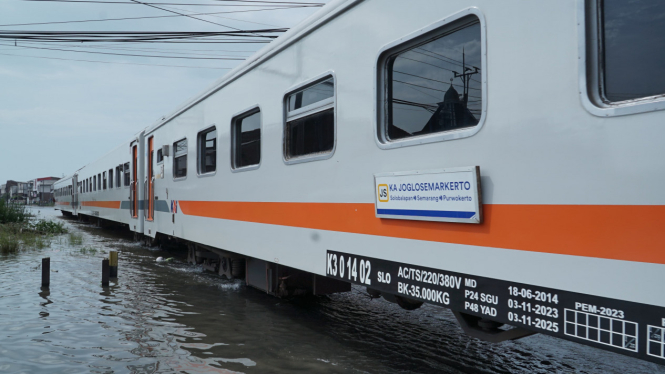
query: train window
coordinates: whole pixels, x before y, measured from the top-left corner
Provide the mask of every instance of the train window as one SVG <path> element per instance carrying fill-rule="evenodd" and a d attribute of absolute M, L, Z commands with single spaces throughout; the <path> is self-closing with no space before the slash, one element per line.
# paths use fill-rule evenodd
<path fill-rule="evenodd" d="M 106 190 L 107 188 L 107 173 L 105 170 L 103 173 L 103 182 L 102 186 L 103 190 Z"/>
<path fill-rule="evenodd" d="M 323 79 L 318 79 L 306 86 L 286 95 L 285 104 L 286 108 L 286 118 L 284 142 L 284 156 L 287 163 L 313 160 L 331 157 L 335 144 L 335 85 L 333 76 L 327 74 Z M 298 159 L 304 156 L 309 156 L 305 159 Z"/>
<path fill-rule="evenodd" d="M 157 152 L 157 164 L 162 163 L 163 161 L 163 153 L 161 147 Z"/>
<path fill-rule="evenodd" d="M 198 175 L 216 172 L 216 157 L 217 139 L 216 128 L 212 127 L 198 133 L 197 139 L 198 145 L 197 149 L 198 149 L 197 157 L 198 163 Z"/>
<path fill-rule="evenodd" d="M 97 176 L 93 176 L 93 191 L 96 191 L 97 189 Z"/>
<path fill-rule="evenodd" d="M 109 189 L 114 188 L 113 169 L 109 169 L 108 174 L 108 185 Z"/>
<path fill-rule="evenodd" d="M 187 171 L 187 138 L 182 140 L 178 141 L 173 144 L 174 153 L 173 174 L 174 178 L 182 178 L 186 177 Z"/>
<path fill-rule="evenodd" d="M 261 159 L 261 115 L 259 107 L 256 107 L 252 109 L 234 117 L 232 120 L 231 134 L 232 168 L 235 170 L 248 170 L 248 168 L 254 169 L 258 167 Z"/>
<path fill-rule="evenodd" d="M 128 162 L 124 164 L 124 186 L 129 186 L 130 184 L 130 163 Z"/>
<path fill-rule="evenodd" d="M 482 66 L 481 27 L 479 18 L 475 16 L 467 16 L 435 32 L 405 43 L 388 52 L 387 56 L 383 59 L 385 96 L 383 100 L 384 123 L 380 129 L 380 139 L 386 142 L 478 126 L 482 111 L 482 91 L 481 76 Z"/>
<path fill-rule="evenodd" d="M 395 148 L 463 138 L 475 135 L 483 126 L 487 106 L 486 29 L 483 14 L 475 8 L 469 8 L 403 37 L 382 48 L 377 59 L 376 92 L 376 133 L 378 146 L 383 149 Z"/>
<path fill-rule="evenodd" d="M 97 190 L 102 190 L 102 178 L 101 173 L 98 173 L 97 178 Z"/>
<path fill-rule="evenodd" d="M 665 50 L 655 47 L 665 45 L 665 2 L 648 0 L 634 0 L 629 2 L 624 0 L 605 0 L 597 2 L 598 37 L 600 93 L 605 103 L 614 103 L 665 95 Z"/>

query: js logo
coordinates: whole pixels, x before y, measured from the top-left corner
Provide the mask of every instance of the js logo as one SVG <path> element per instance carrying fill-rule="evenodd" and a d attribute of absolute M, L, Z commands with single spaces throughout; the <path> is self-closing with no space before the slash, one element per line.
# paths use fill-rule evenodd
<path fill-rule="evenodd" d="M 382 202 L 388 202 L 389 200 L 388 184 L 380 184 L 378 187 L 378 191 L 379 201 Z"/>

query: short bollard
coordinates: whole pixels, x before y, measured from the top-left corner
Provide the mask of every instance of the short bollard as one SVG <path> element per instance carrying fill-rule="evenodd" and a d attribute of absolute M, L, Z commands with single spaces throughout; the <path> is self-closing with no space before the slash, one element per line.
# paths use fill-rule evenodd
<path fill-rule="evenodd" d="M 118 274 L 118 255 L 117 251 L 110 251 L 109 256 L 110 276 L 112 278 L 117 278 Z"/>
<path fill-rule="evenodd" d="M 47 288 L 49 288 L 50 282 L 50 257 L 46 258 L 42 258 L 42 287 Z"/>
<path fill-rule="evenodd" d="M 104 258 L 102 264 L 102 286 L 104 287 L 108 287 L 109 285 L 109 258 Z"/>

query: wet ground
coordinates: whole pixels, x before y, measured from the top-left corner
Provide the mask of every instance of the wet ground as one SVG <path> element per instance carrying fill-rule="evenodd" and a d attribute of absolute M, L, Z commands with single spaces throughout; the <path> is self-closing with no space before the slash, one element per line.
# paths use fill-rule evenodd
<path fill-rule="evenodd" d="M 427 305 L 415 311 L 406 311 L 381 299 L 370 299 L 361 288 L 354 288 L 350 293 L 294 300 L 282 300 L 245 286 L 243 282 L 224 280 L 184 261 L 186 253 L 142 247 L 126 232 L 104 229 L 62 218 L 56 210 L 34 208 L 39 216 L 65 222 L 70 231 L 83 235 L 82 244 L 71 244 L 67 234 L 53 238 L 50 248 L 24 251 L 16 255 L 0 255 L 0 372 L 17 373 L 519 373 L 665 373 L 665 367 L 538 334 L 512 343 L 488 344 L 465 336 L 449 310 Z M 110 249 L 119 251 L 119 278 L 107 288 L 101 288 L 101 262 Z M 41 257 L 51 257 L 51 285 L 49 290 L 40 290 Z M 171 263 L 155 262 L 160 257 L 176 257 Z"/>

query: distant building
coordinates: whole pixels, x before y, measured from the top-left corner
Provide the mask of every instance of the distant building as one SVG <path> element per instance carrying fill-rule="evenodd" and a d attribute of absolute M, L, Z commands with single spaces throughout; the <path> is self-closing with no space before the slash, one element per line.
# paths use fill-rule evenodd
<path fill-rule="evenodd" d="M 26 202 L 29 194 L 29 190 L 31 189 L 30 183 L 25 182 L 21 182 L 10 180 L 8 180 L 6 184 L 6 190 L 10 200 L 21 202 Z"/>
<path fill-rule="evenodd" d="M 42 178 L 38 178 L 31 181 L 30 184 L 31 189 L 29 192 L 28 200 L 28 204 L 43 204 L 51 202 L 53 198 L 53 184 L 61 178 L 55 177 L 46 177 Z"/>
<path fill-rule="evenodd" d="M 466 102 L 460 99 L 459 94 L 451 84 L 444 96 L 444 101 L 439 103 L 435 112 L 421 131 L 414 133 L 414 135 L 427 134 L 473 126 L 477 125 L 478 121 L 468 108 Z"/>

